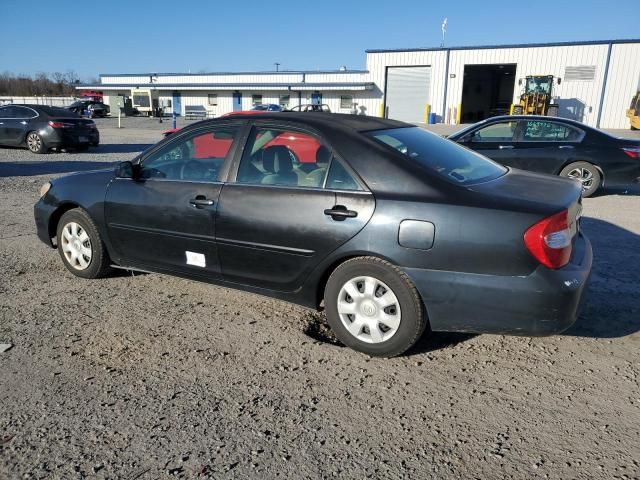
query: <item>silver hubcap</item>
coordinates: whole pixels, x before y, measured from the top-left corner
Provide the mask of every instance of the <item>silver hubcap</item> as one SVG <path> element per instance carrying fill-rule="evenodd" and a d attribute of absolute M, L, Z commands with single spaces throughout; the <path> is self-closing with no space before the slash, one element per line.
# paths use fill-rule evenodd
<path fill-rule="evenodd" d="M 30 133 L 27 139 L 28 148 L 33 151 L 37 151 L 41 148 L 42 142 L 40 138 L 37 134 L 34 133 Z"/>
<path fill-rule="evenodd" d="M 575 168 L 569 172 L 567 176 L 571 178 L 579 180 L 582 184 L 582 188 L 583 192 L 588 190 L 592 187 L 594 180 L 594 176 L 592 172 L 588 169 L 584 168 Z"/>
<path fill-rule="evenodd" d="M 345 283 L 339 293 L 337 303 L 338 313 L 343 324 L 349 333 L 359 340 L 368 343 L 379 343 L 389 340 L 398 330 L 401 320 L 401 311 L 399 302 L 393 291 L 384 283 L 372 277 L 365 276 L 354 278 Z"/>
<path fill-rule="evenodd" d="M 74 222 L 70 222 L 65 225 L 62 231 L 61 240 L 61 244 L 62 250 L 67 261 L 75 270 L 85 270 L 90 264 L 92 256 L 91 241 L 86 231 L 78 224 Z"/>

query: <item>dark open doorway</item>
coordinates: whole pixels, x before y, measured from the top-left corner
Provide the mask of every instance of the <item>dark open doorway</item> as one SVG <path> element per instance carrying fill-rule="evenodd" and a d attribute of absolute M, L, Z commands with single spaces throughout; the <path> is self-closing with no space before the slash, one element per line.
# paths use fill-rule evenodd
<path fill-rule="evenodd" d="M 465 65 L 462 101 L 462 123 L 469 123 L 476 122 L 492 116 L 508 114 L 513 98 L 515 82 L 516 64 L 490 64 L 488 65 Z"/>

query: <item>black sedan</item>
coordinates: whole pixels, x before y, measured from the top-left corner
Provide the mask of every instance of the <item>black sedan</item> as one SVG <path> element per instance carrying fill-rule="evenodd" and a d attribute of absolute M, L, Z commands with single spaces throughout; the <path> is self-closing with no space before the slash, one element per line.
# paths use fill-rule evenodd
<path fill-rule="evenodd" d="M 640 180 L 640 140 L 617 138 L 601 131 L 572 120 L 539 116 L 500 116 L 479 122 L 448 137 L 452 140 L 458 142 L 506 166 L 543 173 L 579 179 L 583 186 L 583 196 L 587 197 L 595 193 L 600 187 L 626 185 Z"/>
<path fill-rule="evenodd" d="M 40 154 L 45 153 L 50 149 L 73 149 L 82 151 L 91 146 L 99 145 L 99 133 L 94 122 L 80 117 L 67 109 L 40 105 L 8 105 L 0 107 L 0 146 L 20 146 L 28 148 L 31 152 Z"/>
<path fill-rule="evenodd" d="M 427 330 L 545 335 L 563 331 L 575 321 L 592 264 L 591 245 L 580 229 L 581 193 L 580 182 L 506 168 L 447 140 L 402 122 L 351 115 L 289 113 L 241 115 L 196 123 L 174 133 L 133 160 L 120 163 L 116 168 L 61 177 L 44 185 L 34 211 L 38 237 L 49 246 L 56 247 L 67 270 L 81 278 L 103 277 L 113 268 L 159 272 L 250 291 L 316 309 L 324 306 L 331 328 L 343 343 L 371 355 L 390 356 L 405 352 Z"/>
<path fill-rule="evenodd" d="M 104 103 L 92 100 L 79 100 L 66 107 L 69 110 L 82 116 L 85 112 L 90 118 L 101 117 L 105 117 L 109 115 L 110 111 L 110 107 Z"/>

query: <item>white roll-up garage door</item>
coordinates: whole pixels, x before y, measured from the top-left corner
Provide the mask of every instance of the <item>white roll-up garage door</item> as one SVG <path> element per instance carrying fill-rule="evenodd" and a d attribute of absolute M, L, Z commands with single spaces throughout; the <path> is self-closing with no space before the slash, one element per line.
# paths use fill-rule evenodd
<path fill-rule="evenodd" d="M 427 66 L 418 66 L 414 67 L 388 67 L 387 74 L 386 97 L 387 117 L 394 119 L 412 123 L 419 123 L 424 121 L 425 106 L 429 103 L 430 79 L 431 67 Z"/>

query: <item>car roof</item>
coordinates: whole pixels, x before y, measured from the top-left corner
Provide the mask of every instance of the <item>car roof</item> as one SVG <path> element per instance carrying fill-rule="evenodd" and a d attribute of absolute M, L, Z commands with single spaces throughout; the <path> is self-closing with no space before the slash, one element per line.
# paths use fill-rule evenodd
<path fill-rule="evenodd" d="M 400 121 L 362 115 L 330 113 L 324 112 L 266 112 L 258 114 L 245 114 L 241 113 L 224 117 L 226 119 L 242 119 L 259 120 L 290 121 L 315 127 L 323 128 L 321 127 L 341 128 L 359 131 L 379 130 L 384 129 L 410 127 L 415 127 L 415 125 L 406 123 Z M 205 120 L 205 122 L 216 122 L 217 118 L 213 120 Z"/>

